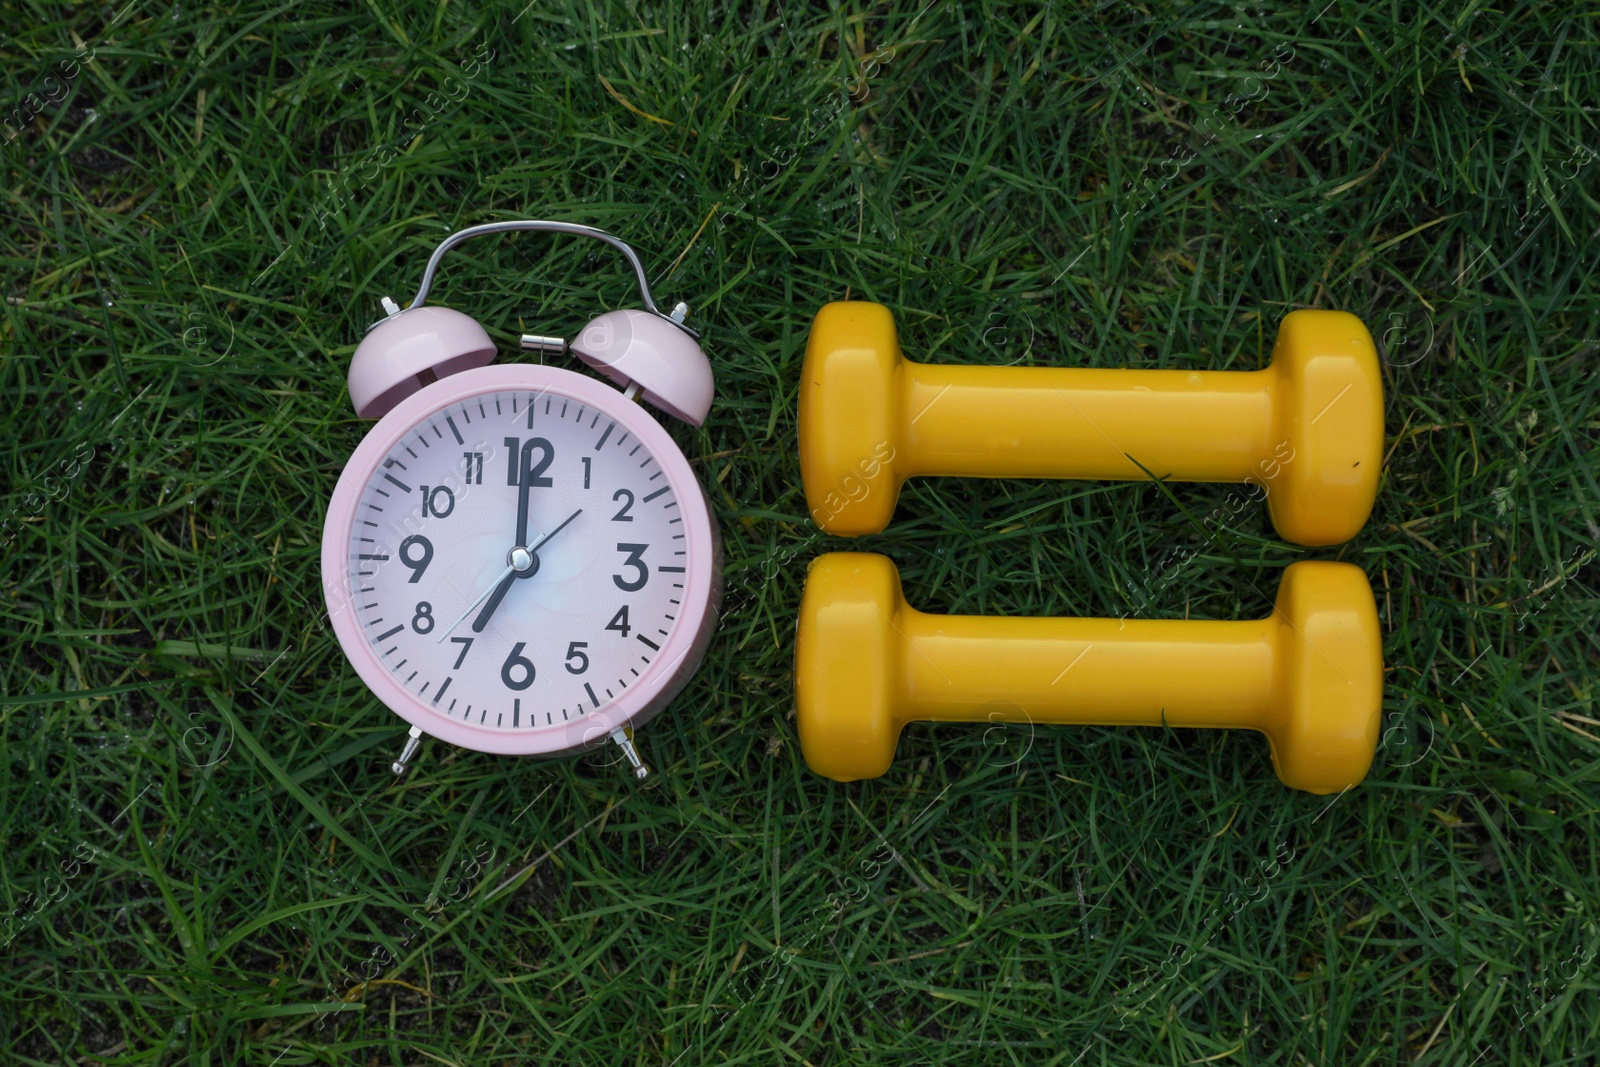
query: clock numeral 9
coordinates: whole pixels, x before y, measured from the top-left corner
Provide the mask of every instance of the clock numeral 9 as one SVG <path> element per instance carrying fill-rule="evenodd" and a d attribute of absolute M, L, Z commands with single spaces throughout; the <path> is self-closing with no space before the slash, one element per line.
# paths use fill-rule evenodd
<path fill-rule="evenodd" d="M 569 647 L 566 658 L 565 667 L 568 672 L 575 675 L 585 673 L 589 666 L 589 657 L 581 650 L 587 647 L 587 642 L 574 641 L 569 643 Z M 575 659 L 578 665 L 574 666 Z"/>
<path fill-rule="evenodd" d="M 507 688 L 518 691 L 527 690 L 536 678 L 536 671 L 533 663 L 521 654 L 527 642 L 518 642 L 512 649 L 502 667 L 501 678 Z M 519 669 L 526 674 L 519 680 L 513 676 L 513 669 Z"/>
<path fill-rule="evenodd" d="M 626 553 L 627 557 L 623 562 L 622 566 L 634 568 L 637 575 L 636 579 L 626 580 L 619 574 L 612 575 L 615 585 L 623 591 L 632 592 L 640 590 L 648 581 L 649 569 L 642 559 L 643 553 L 649 548 L 648 544 L 617 543 L 616 547 L 617 551 Z"/>
<path fill-rule="evenodd" d="M 445 486 L 430 487 L 424 484 L 420 490 L 422 497 L 422 517 L 448 517 L 453 511 L 455 504 L 455 498 L 452 490 Z M 443 499 L 443 505 L 441 508 L 440 499 L 442 493 Z"/>
<path fill-rule="evenodd" d="M 417 634 L 429 634 L 434 627 L 431 602 L 421 601 L 416 606 L 415 613 L 410 625 Z"/>
<path fill-rule="evenodd" d="M 431 543 L 427 538 L 421 535 L 407 536 L 401 543 L 398 552 L 401 563 L 413 571 L 407 583 L 414 584 L 420 580 L 431 561 L 433 554 Z M 418 558 L 413 559 L 411 551 L 414 547 L 419 550 Z"/>

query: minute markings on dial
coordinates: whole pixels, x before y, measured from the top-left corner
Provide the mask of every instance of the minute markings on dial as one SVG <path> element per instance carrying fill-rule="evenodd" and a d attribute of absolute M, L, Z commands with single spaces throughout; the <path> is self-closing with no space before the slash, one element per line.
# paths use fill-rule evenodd
<path fill-rule="evenodd" d="M 503 416 L 505 401 L 509 400 L 514 411 L 531 419 L 536 409 L 557 421 L 553 424 L 545 423 L 540 432 L 552 442 L 568 466 L 553 466 L 549 473 L 557 478 L 558 486 L 565 479 L 567 484 L 545 503 L 554 510 L 563 509 L 579 500 L 587 502 L 609 498 L 619 502 L 626 496 L 629 504 L 619 510 L 631 521 L 644 510 L 654 517 L 649 520 L 652 530 L 639 529 L 630 535 L 642 542 L 653 542 L 658 546 L 653 552 L 646 544 L 646 561 L 665 550 L 679 557 L 686 556 L 686 552 L 671 545 L 669 541 L 683 541 L 684 534 L 670 532 L 671 525 L 681 523 L 681 518 L 668 517 L 679 503 L 670 496 L 670 484 L 657 486 L 650 484 L 640 487 L 638 482 L 629 477 L 628 470 L 647 470 L 656 458 L 645 451 L 643 442 L 629 440 L 631 435 L 612 419 L 606 418 L 606 427 L 598 426 L 606 414 L 558 395 L 549 395 L 547 390 L 531 392 L 502 391 L 491 399 L 488 395 L 470 398 L 463 402 L 436 411 L 410 433 L 417 438 L 413 443 L 430 450 L 433 439 L 446 440 L 441 424 L 449 428 L 459 447 L 489 450 L 489 446 L 469 442 L 462 432 L 462 426 L 470 426 L 487 441 L 497 441 L 500 429 L 490 426 L 486 408 L 491 402 Z M 384 515 L 385 509 L 369 499 L 369 513 L 382 517 L 380 522 L 365 521 L 366 527 L 384 530 L 383 523 L 387 523 L 389 536 L 378 538 L 362 536 L 360 542 L 372 548 L 363 553 L 352 552 L 352 561 L 356 556 L 393 557 L 394 543 L 404 531 L 420 531 L 437 539 L 438 550 L 423 548 L 410 556 L 403 545 L 399 553 L 407 566 L 417 572 L 413 581 L 423 577 L 423 552 L 438 551 L 441 561 L 448 561 L 438 573 L 426 575 L 423 584 L 400 589 L 399 604 L 388 603 L 397 596 L 393 588 L 379 594 L 380 599 L 362 607 L 363 614 L 374 613 L 380 603 L 388 605 L 387 612 L 393 616 L 395 607 L 401 607 L 409 619 L 421 599 L 432 603 L 436 609 L 465 603 L 465 599 L 460 589 L 463 573 L 459 565 L 461 554 L 455 551 L 460 537 L 468 535 L 459 527 L 435 527 L 429 524 L 445 520 L 448 525 L 449 508 L 439 514 L 429 514 L 425 507 L 419 507 L 414 496 L 406 504 L 410 509 L 408 517 L 404 508 L 397 514 Z M 403 657 L 400 664 L 390 668 L 397 680 L 404 676 L 404 685 L 439 713 L 452 715 L 461 702 L 455 692 L 468 681 L 458 674 L 432 673 L 451 664 L 426 663 L 427 657 L 418 652 L 414 643 L 418 639 L 403 625 L 398 643 L 389 645 L 382 654 L 386 660 L 400 652 L 403 646 L 419 664 L 407 675 L 400 669 L 411 662 Z M 521 619 L 521 631 L 509 624 L 519 621 L 514 618 L 509 620 L 504 632 L 496 633 L 496 640 L 511 644 L 526 637 L 526 655 L 535 658 L 555 658 L 553 653 L 542 651 L 544 645 L 556 644 L 558 648 L 566 645 L 567 629 L 550 633 L 551 621 L 537 618 L 530 620 L 525 611 Z M 665 627 L 675 623 L 681 610 L 678 597 L 661 594 L 683 589 L 683 581 L 649 585 L 662 591 L 652 595 L 646 590 L 623 597 L 624 605 L 631 604 L 636 620 L 635 627 L 648 624 L 648 617 L 653 611 Z M 629 687 L 629 676 L 635 680 L 640 677 L 640 668 L 622 665 L 612 668 L 627 672 L 609 687 L 590 681 L 583 682 L 582 698 L 575 709 L 569 706 L 560 708 L 562 721 L 583 716 L 615 699 L 619 692 Z M 392 486 L 393 490 L 416 489 L 408 482 L 425 483 L 436 487 L 445 483 L 446 477 L 438 471 L 441 460 L 428 457 L 424 466 L 408 474 L 405 481 L 390 473 L 390 468 L 405 472 L 407 465 L 392 455 L 382 463 L 376 475 L 377 481 L 383 485 L 391 485 L 386 476 L 401 484 Z M 531 712 L 525 723 L 520 714 L 520 705 L 514 703 L 509 716 L 501 703 L 499 710 L 486 704 L 475 696 L 462 717 L 469 718 L 472 707 L 479 709 L 479 724 L 485 724 L 487 713 L 495 709 L 498 723 L 504 727 L 507 717 L 513 720 L 513 728 L 530 728 L 538 725 L 535 711 Z M 597 627 L 609 617 L 617 602 L 613 601 L 601 607 L 597 600 L 595 609 L 599 617 L 590 622 L 571 620 L 577 628 L 577 636 L 583 637 L 588 625 Z M 544 671 L 538 676 L 545 699 L 552 705 L 559 704 L 559 689 L 549 688 L 551 678 L 560 679 L 560 672 Z M 614 561 L 597 555 L 581 565 L 579 573 L 591 570 L 606 575 L 612 573 Z M 376 620 L 370 618 L 366 624 L 375 628 L 368 631 L 377 648 L 385 642 L 377 640 L 381 632 L 385 641 L 396 636 L 392 626 L 378 632 Z M 611 460 L 609 466 L 600 467 L 610 449 L 616 449 L 619 458 L 625 457 L 634 461 L 619 471 Z M 467 473 L 463 484 L 474 486 L 473 492 L 483 492 L 475 487 L 484 483 L 482 477 L 472 477 L 473 459 L 470 455 L 465 458 Z M 461 452 L 452 454 L 456 490 L 463 491 Z M 539 514 L 539 504 L 534 503 L 535 516 L 528 536 L 533 538 L 541 527 L 549 529 L 546 517 Z M 656 566 L 653 562 L 649 564 L 653 573 L 683 575 L 687 566 L 671 565 Z M 492 492 L 477 498 L 479 504 L 488 503 L 492 510 L 499 508 L 500 494 Z M 368 487 L 374 497 L 399 498 L 397 493 L 370 483 Z M 439 574 L 449 572 L 448 562 L 456 562 L 456 579 L 445 578 L 445 585 L 441 587 L 435 579 Z M 588 459 L 575 477 L 573 462 L 585 455 L 596 455 L 592 472 Z M 611 534 L 591 528 L 589 541 L 611 542 Z M 656 471 L 645 477 L 648 484 L 660 481 L 668 472 L 658 464 Z M 528 419 L 514 417 L 514 422 L 506 427 L 514 433 L 521 431 Z M 659 644 L 636 631 L 635 636 L 646 642 L 652 652 L 659 652 Z M 415 450 L 403 441 L 394 446 L 419 459 Z M 372 566 L 393 565 L 386 557 L 366 561 Z M 472 420 L 470 413 L 471 406 L 479 407 L 480 420 Z M 550 710 L 542 709 L 548 724 L 554 725 L 554 717 Z M 580 428 L 585 436 L 576 441 L 570 440 L 570 435 Z M 640 656 L 639 664 L 648 666 L 652 660 L 651 655 Z M 662 512 L 632 504 L 635 498 L 642 505 L 656 505 Z M 654 633 L 664 638 L 670 633 L 667 628 L 657 628 Z M 616 507 L 614 503 L 603 509 L 607 518 Z M 535 406 L 540 393 L 545 393 L 545 404 Z M 618 650 L 613 644 L 604 654 L 613 656 Z M 594 495 L 580 494 L 579 483 L 584 491 L 595 489 Z M 498 528 L 500 520 L 491 518 L 487 523 Z M 616 488 L 619 483 L 628 489 L 626 495 Z M 484 673 L 492 676 L 500 673 L 491 668 Z M 573 429 L 563 432 L 559 428 L 563 423 Z M 466 679 L 472 679 L 472 667 L 468 666 Z M 474 546 L 470 554 L 479 555 L 482 551 Z M 558 617 L 564 609 L 551 607 Z M 383 573 L 391 576 L 402 572 L 391 570 Z M 431 439 L 425 435 L 430 428 L 435 436 Z M 418 525 L 418 511 L 422 512 L 422 525 Z M 369 577 L 375 572 L 363 571 L 363 577 Z M 553 636 L 561 636 L 559 643 L 552 640 Z M 462 649 L 461 659 L 466 659 L 466 650 Z M 420 535 L 413 535 L 414 540 L 424 540 Z M 379 585 L 384 585 L 384 578 L 377 578 Z M 460 668 L 461 662 L 457 659 L 453 665 Z M 603 664 L 603 658 L 596 661 L 596 666 Z M 442 691 L 451 686 L 448 696 Z M 620 572 L 632 574 L 632 568 Z M 609 640 L 615 641 L 615 635 L 608 635 Z M 481 511 L 477 521 L 484 521 Z M 390 576 L 388 585 L 393 586 L 394 582 Z M 591 473 L 597 475 L 590 484 Z M 396 512 L 391 504 L 387 511 Z M 423 681 L 424 673 L 432 676 Z M 501 658 L 490 653 L 490 659 Z M 505 697 L 517 700 L 508 693 Z M 559 406 L 553 402 L 563 400 Z"/>

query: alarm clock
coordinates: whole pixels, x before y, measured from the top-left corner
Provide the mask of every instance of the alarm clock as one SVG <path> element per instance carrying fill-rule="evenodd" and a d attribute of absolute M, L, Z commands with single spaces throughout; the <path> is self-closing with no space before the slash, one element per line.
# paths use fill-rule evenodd
<path fill-rule="evenodd" d="M 686 457 L 642 402 L 697 427 L 705 421 L 713 396 L 713 374 L 681 302 L 668 314 L 656 307 L 638 254 L 619 239 L 597 228 L 529 219 L 476 226 L 453 233 L 432 252 L 416 295 L 405 310 L 383 297 L 386 318 L 371 326 L 352 357 L 347 386 L 357 416 L 377 420 L 343 468 L 328 508 L 320 551 L 324 591 L 334 634 L 365 686 L 412 728 L 392 771 L 403 775 L 424 734 L 477 752 L 556 757 L 614 741 L 640 779 L 649 775 L 632 733 L 666 706 L 697 670 L 713 634 L 721 590 L 720 539 L 703 491 Z M 572 338 L 522 334 L 522 348 L 550 356 L 572 354 L 606 379 L 540 363 L 489 364 L 497 350 L 483 327 L 464 313 L 425 302 L 442 257 L 463 240 L 507 231 L 536 231 L 594 238 L 622 252 L 634 270 L 644 307 L 600 314 Z"/>

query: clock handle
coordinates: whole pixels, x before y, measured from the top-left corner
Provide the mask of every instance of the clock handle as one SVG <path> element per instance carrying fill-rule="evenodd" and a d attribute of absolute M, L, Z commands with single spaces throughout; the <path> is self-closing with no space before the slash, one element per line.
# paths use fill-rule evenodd
<path fill-rule="evenodd" d="M 581 222 L 557 222 L 546 219 L 508 219 L 503 222 L 486 222 L 481 226 L 470 226 L 463 230 L 458 230 L 443 240 L 422 269 L 422 282 L 411 302 L 411 307 L 421 307 L 434 283 L 434 276 L 438 271 L 438 264 L 452 248 L 465 240 L 487 234 L 508 234 L 517 230 L 532 230 L 541 234 L 570 234 L 574 237 L 591 237 L 616 249 L 626 257 L 638 281 L 638 290 L 651 314 L 664 318 L 671 318 L 656 305 L 656 298 L 650 294 L 650 281 L 645 276 L 645 265 L 625 241 L 593 226 L 582 226 Z M 674 321 L 685 330 L 681 316 Z"/>

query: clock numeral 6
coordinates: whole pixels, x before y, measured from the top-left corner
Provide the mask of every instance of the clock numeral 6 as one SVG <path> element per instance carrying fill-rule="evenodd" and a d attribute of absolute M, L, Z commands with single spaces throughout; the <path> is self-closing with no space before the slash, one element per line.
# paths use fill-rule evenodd
<path fill-rule="evenodd" d="M 429 634 L 434 627 L 431 602 L 421 601 L 416 606 L 415 613 L 411 622 L 412 629 L 419 634 Z"/>
<path fill-rule="evenodd" d="M 633 568 L 636 572 L 636 578 L 627 581 L 619 574 L 613 575 L 613 581 L 619 589 L 628 592 L 638 591 L 648 582 L 649 569 L 642 559 L 643 553 L 649 548 L 648 544 L 617 543 L 616 547 L 617 551 L 626 553 L 627 557 L 621 566 Z"/>
<path fill-rule="evenodd" d="M 407 581 L 413 585 L 420 580 L 431 561 L 433 554 L 431 543 L 427 538 L 421 535 L 412 535 L 404 539 L 399 546 L 398 552 L 401 562 L 413 572 Z M 412 559 L 411 549 L 418 549 L 418 558 Z"/>
<path fill-rule="evenodd" d="M 445 486 L 430 487 L 424 484 L 420 489 L 422 497 L 422 517 L 448 517 L 453 511 L 455 500 L 453 491 Z M 441 507 L 441 494 L 444 502 Z"/>
<path fill-rule="evenodd" d="M 533 663 L 521 654 L 527 642 L 518 642 L 512 649 L 502 667 L 501 678 L 507 688 L 518 691 L 527 690 L 535 680 L 536 671 Z M 519 680 L 512 675 L 515 668 L 524 672 L 524 676 Z"/>
<path fill-rule="evenodd" d="M 584 673 L 589 668 L 589 659 L 586 653 L 581 650 L 587 647 L 587 642 L 571 641 L 569 646 L 566 658 L 565 667 L 568 672 L 575 675 Z M 573 665 L 576 660 L 578 665 Z"/>

